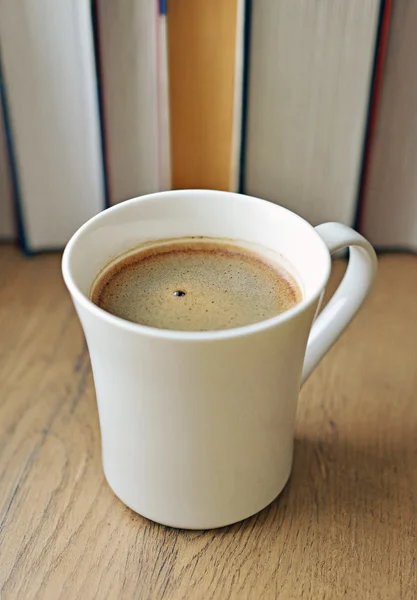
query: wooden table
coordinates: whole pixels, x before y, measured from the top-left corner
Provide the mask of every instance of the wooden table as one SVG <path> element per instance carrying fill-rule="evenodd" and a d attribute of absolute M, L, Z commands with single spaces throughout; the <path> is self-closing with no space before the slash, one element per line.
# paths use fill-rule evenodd
<path fill-rule="evenodd" d="M 108 489 L 101 470 L 99 431 L 88 352 L 73 308 L 60 276 L 60 255 L 25 258 L 12 247 L 0 246 L 0 579 L 1 599 L 133 599 L 142 598 L 193 599 L 261 599 L 278 598 L 337 599 L 411 599 L 417 597 L 416 565 L 417 469 L 417 257 L 406 255 L 382 256 L 377 283 L 366 307 L 318 368 L 301 392 L 296 433 L 294 468 L 290 482 L 280 497 L 261 513 L 241 523 L 219 530 L 200 532 L 178 531 L 154 524 L 127 509 Z M 333 288 L 343 269 L 343 261 L 335 265 Z"/>

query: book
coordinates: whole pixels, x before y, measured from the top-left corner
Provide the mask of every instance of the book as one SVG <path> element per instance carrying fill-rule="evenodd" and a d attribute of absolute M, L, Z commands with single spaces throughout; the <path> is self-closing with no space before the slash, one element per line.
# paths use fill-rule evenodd
<path fill-rule="evenodd" d="M 171 139 L 172 188 L 203 188 L 235 191 L 238 185 L 240 162 L 244 28 L 245 0 L 176 0 L 168 3 L 167 25 L 168 29 L 169 83 Z"/>
<path fill-rule="evenodd" d="M 158 108 L 158 130 L 159 186 L 159 190 L 167 190 L 171 189 L 171 158 L 170 135 L 169 82 L 168 57 L 167 22 L 167 0 L 157 0 L 159 12 L 159 16 L 157 24 L 157 71 L 158 75 L 157 86 Z"/>
<path fill-rule="evenodd" d="M 417 51 L 417 39 L 415 33 L 417 25 L 417 4 L 410 1 L 392 3 L 389 33 L 374 131 L 369 147 L 367 171 L 363 187 L 361 215 L 359 221 L 359 228 L 378 249 L 398 249 L 417 251 L 417 109 L 417 87 L 414 57 Z"/>
<path fill-rule="evenodd" d="M 17 235 L 17 230 L 14 211 L 14 194 L 12 182 L 10 159 L 8 152 L 8 147 L 6 135 L 6 130 L 2 107 L 3 103 L 1 84 L 0 87 L 0 241 L 11 241 L 16 239 Z"/>
<path fill-rule="evenodd" d="M 99 46 L 101 90 L 106 161 L 110 205 L 124 200 L 170 187 L 168 88 L 166 46 L 165 5 L 155 0 L 96 0 L 96 9 Z"/>
<path fill-rule="evenodd" d="M 354 222 L 362 159 L 380 10 L 380 0 L 326 0 L 321 2 L 276 0 L 252 1 L 249 58 L 248 104 L 245 140 L 243 191 L 286 206 L 315 225 L 325 221 L 339 221 L 350 225 Z"/>
<path fill-rule="evenodd" d="M 91 8 L 89 0 L 58 2 L 54 0 L 19 0 L 3 0 L 0 4 L 0 44 L 5 95 L 8 110 L 11 145 L 17 178 L 17 197 L 22 229 L 22 245 L 29 252 L 61 248 L 84 222 L 101 210 L 105 204 L 105 190 Z"/>

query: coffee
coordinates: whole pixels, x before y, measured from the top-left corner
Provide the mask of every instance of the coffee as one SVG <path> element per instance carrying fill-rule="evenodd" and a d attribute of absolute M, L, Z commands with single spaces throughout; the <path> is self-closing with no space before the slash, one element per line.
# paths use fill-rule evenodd
<path fill-rule="evenodd" d="M 273 317 L 295 306 L 302 298 L 301 290 L 295 279 L 284 267 L 278 256 L 272 258 L 226 240 L 210 238 L 181 238 L 150 245 L 130 251 L 112 263 L 95 279 L 90 296 L 91 300 L 105 311 L 129 321 L 157 328 L 186 331 L 206 331 L 228 329 L 251 324 Z"/>

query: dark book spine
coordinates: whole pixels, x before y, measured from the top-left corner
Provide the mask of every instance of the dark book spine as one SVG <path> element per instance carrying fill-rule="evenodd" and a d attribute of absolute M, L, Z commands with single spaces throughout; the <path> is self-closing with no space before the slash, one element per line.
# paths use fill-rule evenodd
<path fill-rule="evenodd" d="M 241 136 L 241 141 L 239 161 L 239 174 L 238 189 L 239 193 L 245 193 L 245 179 L 246 157 L 247 133 L 248 96 L 249 87 L 250 65 L 250 42 L 251 26 L 252 4 L 252 0 L 245 0 L 244 13 L 244 34 L 243 45 L 244 49 L 243 54 L 243 69 L 242 92 Z"/>
<path fill-rule="evenodd" d="M 91 5 L 91 21 L 93 30 L 94 52 L 95 65 L 97 85 L 98 111 L 100 131 L 102 162 L 104 197 L 104 208 L 110 207 L 109 172 L 107 162 L 108 162 L 106 150 L 107 146 L 107 141 L 105 128 L 104 109 L 104 95 L 102 92 L 103 79 L 102 74 L 100 48 L 100 37 L 98 13 L 98 4 L 97 0 L 92 0 Z"/>
<path fill-rule="evenodd" d="M 21 199 L 21 192 L 19 183 L 18 168 L 15 150 L 13 140 L 12 128 L 8 106 L 6 86 L 4 81 L 1 57 L 0 54 L 0 108 L 3 112 L 6 138 L 6 146 L 8 154 L 11 176 L 12 186 L 12 190 L 14 202 L 15 218 L 17 226 L 18 240 L 23 251 L 27 254 L 32 253 L 27 243 L 27 239 L 25 234 L 23 210 Z"/>

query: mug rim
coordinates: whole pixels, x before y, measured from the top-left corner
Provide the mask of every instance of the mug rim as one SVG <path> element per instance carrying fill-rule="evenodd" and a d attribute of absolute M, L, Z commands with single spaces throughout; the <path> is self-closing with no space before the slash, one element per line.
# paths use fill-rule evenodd
<path fill-rule="evenodd" d="M 236 338 L 257 333 L 287 322 L 301 313 L 320 297 L 328 281 L 331 269 L 331 258 L 327 245 L 312 225 L 307 221 L 292 211 L 280 205 L 249 195 L 226 191 L 199 189 L 184 189 L 182 190 L 168 190 L 139 196 L 125 201 L 105 209 L 88 220 L 74 233 L 66 245 L 63 254 L 61 264 L 62 273 L 65 284 L 73 299 L 98 318 L 103 320 L 110 325 L 116 326 L 128 331 L 156 338 L 183 341 L 212 341 Z M 244 201 L 257 204 L 267 204 L 269 208 L 286 213 L 293 219 L 297 220 L 312 231 L 318 241 L 326 251 L 327 263 L 324 275 L 315 292 L 308 297 L 304 298 L 292 308 L 278 315 L 249 325 L 228 329 L 208 331 L 188 331 L 161 329 L 128 321 L 109 313 L 92 302 L 79 288 L 72 275 L 70 265 L 70 256 L 80 237 L 95 223 L 111 212 L 117 212 L 130 204 L 134 204 L 164 195 L 172 195 L 170 196 L 197 194 L 202 192 L 215 195 L 238 196 Z"/>

